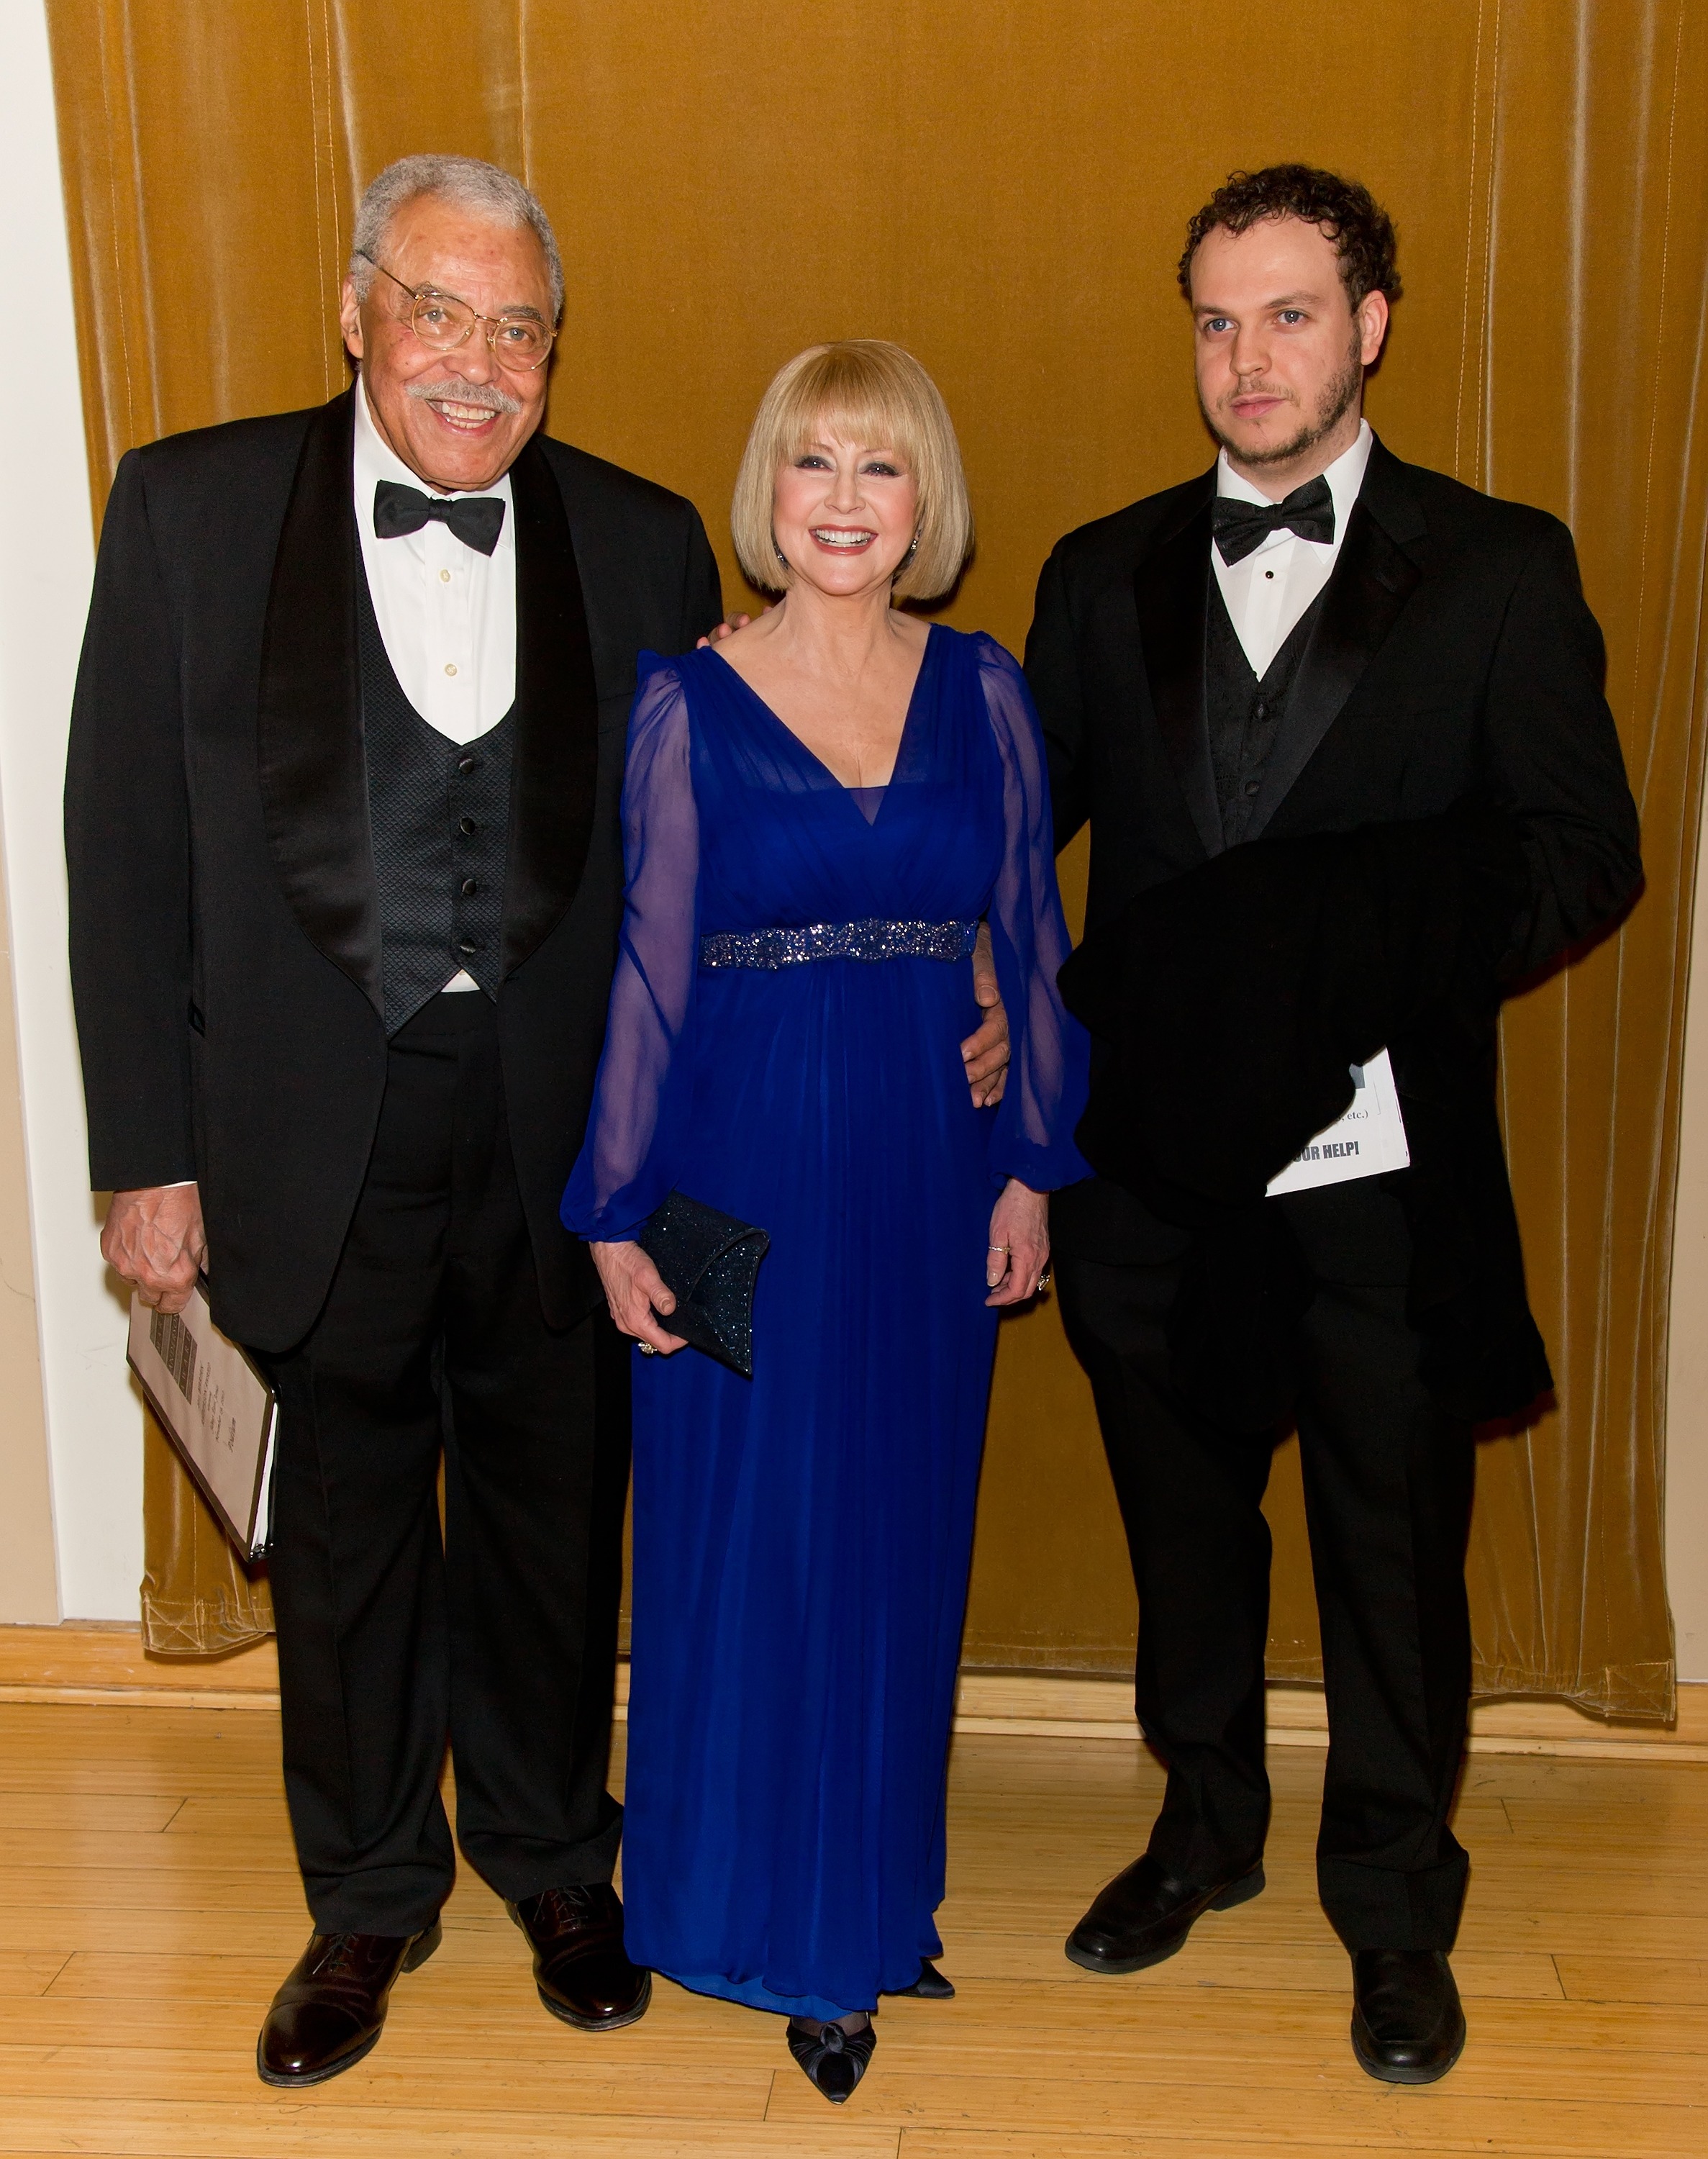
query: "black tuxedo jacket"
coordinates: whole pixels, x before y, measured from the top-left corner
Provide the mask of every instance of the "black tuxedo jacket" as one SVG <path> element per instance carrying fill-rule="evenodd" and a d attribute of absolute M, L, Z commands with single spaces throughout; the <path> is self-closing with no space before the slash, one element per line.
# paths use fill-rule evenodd
<path fill-rule="evenodd" d="M 323 1301 L 365 1174 L 386 1077 L 380 941 L 360 718 L 355 603 L 360 547 L 351 498 L 353 392 L 321 408 L 179 434 L 130 453 L 119 466 L 103 529 L 72 720 L 66 797 L 73 981 L 88 1106 L 92 1184 L 105 1190 L 199 1180 L 215 1317 L 232 1337 L 275 1353 L 302 1338 Z M 578 1148 L 598 1058 L 622 904 L 619 795 L 638 651 L 686 650 L 721 614 L 718 572 L 698 515 L 686 500 L 584 453 L 536 435 L 511 468 L 517 552 L 518 705 L 498 1013 L 509 1126 L 547 1318 L 564 1325 L 594 1306 L 598 1287 L 583 1249 L 560 1225 L 557 1204 Z"/>
<path fill-rule="evenodd" d="M 1487 497 L 1443 475 L 1401 463 L 1377 442 L 1291 695 L 1285 733 L 1267 769 L 1248 837 L 1302 836 L 1436 816 L 1468 799 L 1493 805 L 1514 820 L 1524 854 L 1528 892 L 1501 969 L 1512 980 L 1537 971 L 1617 917 L 1640 883 L 1637 817 L 1603 689 L 1603 642 L 1582 597 L 1570 532 L 1545 512 Z M 1204 650 L 1215 469 L 1080 529 L 1059 542 L 1043 571 L 1025 663 L 1048 746 L 1058 846 L 1091 824 L 1087 934 L 1114 919 L 1136 896 L 1201 864 L 1223 849 L 1205 715 Z M 1096 1180 L 1057 1199 L 1054 1233 L 1065 1249 L 1117 1262 L 1173 1256 L 1183 1240 L 1118 1188 Z"/>

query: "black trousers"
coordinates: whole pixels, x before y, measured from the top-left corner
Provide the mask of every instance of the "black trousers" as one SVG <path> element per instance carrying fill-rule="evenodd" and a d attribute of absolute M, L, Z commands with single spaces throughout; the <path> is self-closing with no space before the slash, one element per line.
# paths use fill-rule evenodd
<path fill-rule="evenodd" d="M 429 1924 L 452 1886 L 455 1855 L 437 1785 L 448 1738 L 456 1766 L 458 1840 L 469 1861 L 501 1896 L 514 1900 L 554 1886 L 609 1880 L 619 1842 L 621 1811 L 606 1789 L 630 1429 L 628 1351 L 603 1312 L 562 1332 L 544 1323 L 505 1121 L 494 1007 L 483 994 L 439 995 L 394 1037 L 373 1157 L 328 1302 L 311 1333 L 292 1353 L 266 1360 L 281 1401 L 271 1574 L 277 1623 L 286 1788 L 299 1862 L 317 1928 L 403 1935 Z M 442 1457 L 446 1482 L 443 1535 L 436 1485 Z"/>
<path fill-rule="evenodd" d="M 1308 1530 L 1320 1618 L 1330 1737 L 1317 1854 L 1318 1890 L 1328 1917 L 1348 1949 L 1452 1947 L 1469 1865 L 1448 1824 L 1469 1706 L 1470 1640 L 1463 1566 L 1475 1463 L 1470 1428 L 1444 1416 L 1420 1385 L 1400 1265 L 1335 1266 L 1334 1241 L 1314 1253 L 1318 1292 L 1303 1324 L 1307 1378 L 1297 1412 Z M 1167 1787 L 1150 1848 L 1171 1877 L 1204 1884 L 1242 1870 L 1261 1855 L 1270 1814 L 1263 1711 L 1271 1539 L 1260 1509 L 1276 1438 L 1227 1434 L 1193 1413 L 1172 1391 L 1162 1326 L 1178 1279 L 1175 1263 L 1116 1265 L 1058 1256 L 1057 1278 L 1068 1335 L 1090 1380 L 1131 1552 L 1141 1612 L 1135 1694 L 1141 1727 L 1167 1767 Z M 1280 1202 L 1308 1231 L 1315 1193 Z M 1336 1274 L 1400 1274 L 1402 1281 L 1336 1280 Z"/>

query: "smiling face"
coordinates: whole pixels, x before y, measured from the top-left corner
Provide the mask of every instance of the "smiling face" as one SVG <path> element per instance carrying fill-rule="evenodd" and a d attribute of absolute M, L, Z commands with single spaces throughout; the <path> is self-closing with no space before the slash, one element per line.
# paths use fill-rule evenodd
<path fill-rule="evenodd" d="M 1335 244 L 1319 226 L 1284 215 L 1261 220 L 1240 235 L 1217 226 L 1201 241 L 1190 266 L 1198 395 L 1204 416 L 1236 471 L 1277 499 L 1328 467 L 1358 437 L 1364 370 L 1379 355 L 1389 318 L 1385 295 L 1372 292 L 1353 311 L 1340 275 Z"/>
<path fill-rule="evenodd" d="M 827 427 L 820 439 L 810 441 L 779 469 L 774 482 L 772 523 L 774 539 L 795 577 L 831 596 L 845 597 L 890 586 L 919 530 L 919 487 L 905 458 L 889 447 L 859 443 Z"/>
<path fill-rule="evenodd" d="M 375 271 L 365 300 L 358 300 L 353 282 L 345 281 L 340 318 L 346 346 L 359 362 L 371 417 L 390 448 L 430 487 L 444 493 L 491 487 L 507 470 L 543 417 L 549 367 L 515 373 L 498 365 L 479 324 L 463 344 L 447 352 L 423 343 L 411 325 L 411 293 Z M 531 312 L 549 329 L 553 320 L 550 273 L 543 249 L 532 230 L 481 219 L 433 196 L 420 196 L 402 206 L 375 252 L 385 269 L 413 291 L 427 288 L 463 300 L 484 318 Z"/>

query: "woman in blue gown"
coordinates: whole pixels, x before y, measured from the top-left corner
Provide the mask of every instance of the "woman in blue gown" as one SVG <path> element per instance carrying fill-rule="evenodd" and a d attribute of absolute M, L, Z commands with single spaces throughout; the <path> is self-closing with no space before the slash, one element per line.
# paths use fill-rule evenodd
<path fill-rule="evenodd" d="M 967 554 L 971 531 L 952 428 L 929 377 L 898 347 L 859 339 L 800 355 L 767 391 L 738 484 L 735 537 L 747 572 L 786 598 L 722 645 L 641 663 L 624 790 L 627 903 L 608 1033 L 587 1139 L 564 1199 L 564 1220 L 592 1245 L 617 1322 L 649 1353 L 635 1369 L 633 1633 L 624 1877 L 629 1954 L 692 1989 L 789 2016 L 790 2049 L 827 2097 L 846 2099 L 871 2056 L 877 1996 L 913 1990 L 941 1948 L 933 1917 L 945 1887 L 944 1782 L 998 1307 L 1035 1296 L 1048 1263 L 1045 1193 L 1087 1173 L 1071 1140 L 1085 1090 L 1085 1040 L 1058 1002 L 1054 976 L 1069 948 L 1054 876 L 1044 751 L 1022 674 L 1002 647 L 895 611 L 893 598 L 947 589 Z M 672 1302 L 634 1235 L 673 1189 L 769 1232 L 754 1300 L 752 1380 L 680 1345 L 666 1328 Z M 1013 1055 L 1000 1107 L 975 1107 L 959 1046 L 976 1015 L 967 955 L 987 920 Z"/>

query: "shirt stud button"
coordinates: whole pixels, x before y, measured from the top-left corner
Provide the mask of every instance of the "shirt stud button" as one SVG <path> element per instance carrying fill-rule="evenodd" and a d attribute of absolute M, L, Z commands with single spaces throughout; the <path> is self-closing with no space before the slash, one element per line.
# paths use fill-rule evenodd
<path fill-rule="evenodd" d="M 447 676 L 454 677 L 458 672 L 457 665 L 453 663 L 446 663 L 444 671 Z"/>
<path fill-rule="evenodd" d="M 451 579 L 451 573 L 448 568 L 442 568 L 438 574 L 441 582 L 449 582 Z"/>

